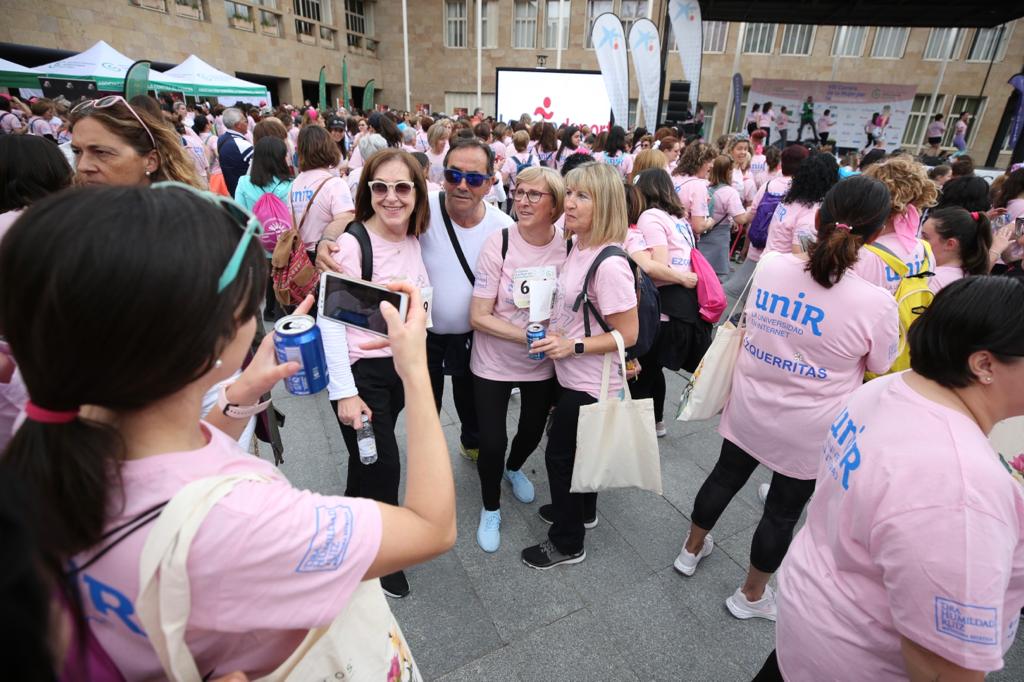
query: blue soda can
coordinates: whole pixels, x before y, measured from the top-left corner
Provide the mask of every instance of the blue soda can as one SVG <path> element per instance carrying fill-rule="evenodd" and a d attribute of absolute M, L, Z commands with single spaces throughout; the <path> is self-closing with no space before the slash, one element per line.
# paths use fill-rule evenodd
<path fill-rule="evenodd" d="M 534 341 L 544 339 L 546 336 L 546 332 L 542 324 L 534 323 L 527 327 L 527 333 L 528 351 L 530 346 Z M 543 360 L 546 355 L 542 352 L 537 353 L 528 353 L 528 358 L 535 360 Z"/>
<path fill-rule="evenodd" d="M 280 364 L 293 361 L 300 363 L 300 371 L 285 380 L 287 390 L 294 395 L 312 395 L 327 388 L 329 377 L 325 353 L 320 330 L 311 315 L 290 315 L 282 318 L 276 323 L 274 341 L 277 359 Z"/>

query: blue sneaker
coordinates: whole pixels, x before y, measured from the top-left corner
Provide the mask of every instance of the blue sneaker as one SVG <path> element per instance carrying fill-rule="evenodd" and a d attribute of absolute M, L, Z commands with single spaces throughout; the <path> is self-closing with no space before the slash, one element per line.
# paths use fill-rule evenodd
<path fill-rule="evenodd" d="M 486 552 L 492 553 L 497 551 L 500 545 L 500 532 L 501 518 L 500 511 L 489 511 L 482 507 L 477 534 L 477 541 L 479 546 Z"/>
<path fill-rule="evenodd" d="M 503 478 L 512 484 L 513 493 L 517 500 L 523 503 L 530 503 L 534 501 L 535 497 L 535 492 L 533 484 L 522 471 L 512 471 L 505 469 Z"/>

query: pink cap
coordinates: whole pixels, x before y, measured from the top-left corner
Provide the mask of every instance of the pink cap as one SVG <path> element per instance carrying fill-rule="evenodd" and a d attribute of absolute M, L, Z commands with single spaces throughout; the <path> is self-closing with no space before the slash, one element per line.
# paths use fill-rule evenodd
<path fill-rule="evenodd" d="M 9 101 L 12 99 L 12 96 L 6 93 L 0 93 L 0 97 Z"/>

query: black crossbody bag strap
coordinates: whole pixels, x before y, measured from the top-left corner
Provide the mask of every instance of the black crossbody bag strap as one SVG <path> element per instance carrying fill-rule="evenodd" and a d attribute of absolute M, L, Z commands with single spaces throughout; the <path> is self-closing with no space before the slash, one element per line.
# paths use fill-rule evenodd
<path fill-rule="evenodd" d="M 471 285 L 475 285 L 475 277 L 466 259 L 454 230 L 454 226 L 446 209 L 445 204 L 446 193 L 442 192 L 438 195 L 440 210 L 449 237 L 456 255 Z"/>
<path fill-rule="evenodd" d="M 353 221 L 346 227 L 346 232 L 352 235 L 356 240 L 360 248 L 361 254 L 361 279 L 368 282 L 372 281 L 373 261 L 373 257 L 372 244 L 368 232 L 363 224 L 357 221 Z"/>

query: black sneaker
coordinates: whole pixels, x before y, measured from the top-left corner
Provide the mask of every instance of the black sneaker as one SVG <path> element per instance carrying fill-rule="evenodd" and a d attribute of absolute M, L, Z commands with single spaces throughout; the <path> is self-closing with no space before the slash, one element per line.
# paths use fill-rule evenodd
<path fill-rule="evenodd" d="M 535 569 L 544 570 L 564 564 L 574 564 L 582 562 L 586 557 L 585 549 L 573 554 L 565 554 L 561 552 L 548 540 L 540 544 L 524 549 L 521 554 L 522 559 L 525 564 Z"/>
<path fill-rule="evenodd" d="M 554 523 L 553 514 L 553 504 L 546 504 L 548 505 L 543 505 L 538 509 L 538 513 L 541 519 L 549 525 Z M 585 529 L 594 529 L 598 524 L 598 519 L 596 515 L 593 518 L 584 520 L 584 525 Z"/>
<path fill-rule="evenodd" d="M 397 599 L 406 597 L 410 591 L 409 584 L 402 570 L 379 578 L 384 592 L 388 597 Z"/>

